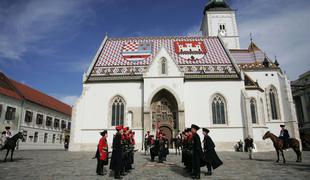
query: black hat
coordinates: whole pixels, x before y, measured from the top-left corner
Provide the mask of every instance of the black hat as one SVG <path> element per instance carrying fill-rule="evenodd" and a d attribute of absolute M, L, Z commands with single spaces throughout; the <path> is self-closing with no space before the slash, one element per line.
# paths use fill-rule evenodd
<path fill-rule="evenodd" d="M 10 126 L 6 126 L 5 129 L 10 129 Z"/>
<path fill-rule="evenodd" d="M 192 128 L 196 129 L 197 131 L 201 128 L 200 127 L 194 124 L 192 124 L 191 127 Z"/>
<path fill-rule="evenodd" d="M 191 130 L 191 128 L 187 128 L 186 127 L 185 132 L 190 132 Z"/>
<path fill-rule="evenodd" d="M 104 131 L 100 132 L 100 135 L 103 136 L 106 134 L 107 134 L 107 130 L 102 130 Z"/>
<path fill-rule="evenodd" d="M 202 131 L 208 133 L 210 132 L 209 129 L 205 128 L 203 128 Z"/>
<path fill-rule="evenodd" d="M 280 127 L 285 127 L 285 125 L 281 124 Z"/>

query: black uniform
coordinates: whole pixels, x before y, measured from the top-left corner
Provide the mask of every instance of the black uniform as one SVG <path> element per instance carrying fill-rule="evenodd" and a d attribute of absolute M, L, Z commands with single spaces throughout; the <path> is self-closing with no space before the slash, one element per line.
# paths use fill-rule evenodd
<path fill-rule="evenodd" d="M 198 134 L 193 134 L 192 145 L 192 167 L 193 175 L 199 177 L 200 177 L 200 163 L 202 156 L 203 153 L 202 150 L 200 138 Z"/>
<path fill-rule="evenodd" d="M 191 141 L 187 139 L 185 140 L 183 140 L 182 147 L 183 147 L 182 150 L 182 161 L 184 164 L 186 168 L 186 169 L 191 170 L 192 168 L 192 141 Z"/>
<path fill-rule="evenodd" d="M 283 147 L 284 149 L 289 148 L 289 140 L 290 136 L 289 135 L 288 130 L 284 129 L 282 130 L 281 130 L 279 138 L 282 139 L 283 143 Z"/>
<path fill-rule="evenodd" d="M 122 159 L 122 155 L 123 151 L 122 150 L 121 139 L 121 135 L 118 131 L 114 137 L 113 140 L 113 144 L 112 148 L 113 148 L 111 160 L 110 167 L 110 169 L 114 171 L 115 174 L 113 175 L 116 177 L 120 177 L 120 171 L 122 170 L 123 166 Z"/>
<path fill-rule="evenodd" d="M 204 160 L 205 160 L 207 164 L 208 172 L 212 172 L 211 165 L 213 169 L 215 169 L 219 167 L 219 166 L 223 164 L 223 163 L 219 158 L 214 148 L 215 148 L 215 145 L 213 141 L 210 136 L 206 135 L 204 138 L 203 145 L 204 143 Z"/>
<path fill-rule="evenodd" d="M 157 155 L 158 157 L 159 151 L 159 140 L 154 140 L 154 143 L 150 149 L 151 161 L 154 161 L 154 159 Z"/>

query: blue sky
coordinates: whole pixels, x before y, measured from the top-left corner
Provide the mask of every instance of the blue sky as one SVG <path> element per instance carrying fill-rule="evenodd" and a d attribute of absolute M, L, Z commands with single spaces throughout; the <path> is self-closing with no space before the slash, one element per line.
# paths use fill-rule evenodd
<path fill-rule="evenodd" d="M 193 35 L 198 34 L 202 16 L 203 7 L 208 0 L 71 0 L 0 0 L 0 70 L 13 79 L 17 80 L 66 102 L 72 104 L 81 93 L 83 72 L 87 69 L 100 44 L 106 33 L 111 37 L 146 36 Z M 237 17 L 239 33 L 242 47 L 247 47 L 249 42 L 249 35 L 252 31 L 254 40 L 261 49 L 265 51 L 272 59 L 276 54 L 283 69 L 292 81 L 310 68 L 309 54 L 310 4 L 309 0 L 230 0 L 231 6 L 237 10 Z"/>

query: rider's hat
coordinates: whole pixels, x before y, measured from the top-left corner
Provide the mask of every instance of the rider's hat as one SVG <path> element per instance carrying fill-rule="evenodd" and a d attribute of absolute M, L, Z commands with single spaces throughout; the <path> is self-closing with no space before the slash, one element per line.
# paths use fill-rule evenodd
<path fill-rule="evenodd" d="M 280 127 L 285 127 L 285 125 L 281 124 Z"/>
<path fill-rule="evenodd" d="M 10 129 L 10 126 L 6 126 L 5 129 L 8 130 Z"/>

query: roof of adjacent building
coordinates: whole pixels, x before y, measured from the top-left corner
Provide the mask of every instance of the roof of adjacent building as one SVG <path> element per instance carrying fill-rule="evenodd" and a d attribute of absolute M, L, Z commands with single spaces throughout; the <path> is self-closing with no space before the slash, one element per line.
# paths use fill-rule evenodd
<path fill-rule="evenodd" d="M 0 83 L 1 81 L 0 90 L 0 94 L 14 98 L 19 100 L 23 99 L 31 102 L 45 107 L 59 112 L 67 115 L 71 116 L 72 107 L 50 96 L 30 87 L 24 84 L 18 82 L 14 80 L 10 79 L 4 74 L 0 72 Z"/>
<path fill-rule="evenodd" d="M 199 37 L 179 36 L 174 37 L 143 37 L 121 38 L 106 38 L 101 47 L 99 48 L 97 56 L 91 66 L 91 70 L 88 75 L 89 77 L 108 76 L 135 76 L 144 74 L 147 68 L 158 53 L 161 48 L 164 47 L 172 58 L 180 68 L 181 71 L 186 75 L 195 75 L 203 73 L 206 74 L 223 74 L 227 73 L 232 74 L 238 74 L 238 67 L 234 63 L 230 56 L 229 51 L 225 49 L 221 40 L 217 37 Z M 196 59 L 185 59 L 176 52 L 175 43 L 179 42 L 201 42 L 205 45 L 206 52 L 202 58 Z M 123 56 L 123 47 L 127 44 L 131 44 L 147 43 L 151 44 L 151 51 L 150 56 L 141 61 L 133 62 L 126 60 Z"/>
<path fill-rule="evenodd" d="M 272 61 L 254 42 L 251 42 L 248 48 L 249 49 L 231 49 L 229 50 L 231 55 L 234 59 L 238 65 L 241 69 L 265 69 L 263 70 L 270 69 L 278 69 L 278 66 L 274 63 Z M 267 68 L 263 63 L 264 61 L 268 61 L 269 62 L 269 66 Z"/>

